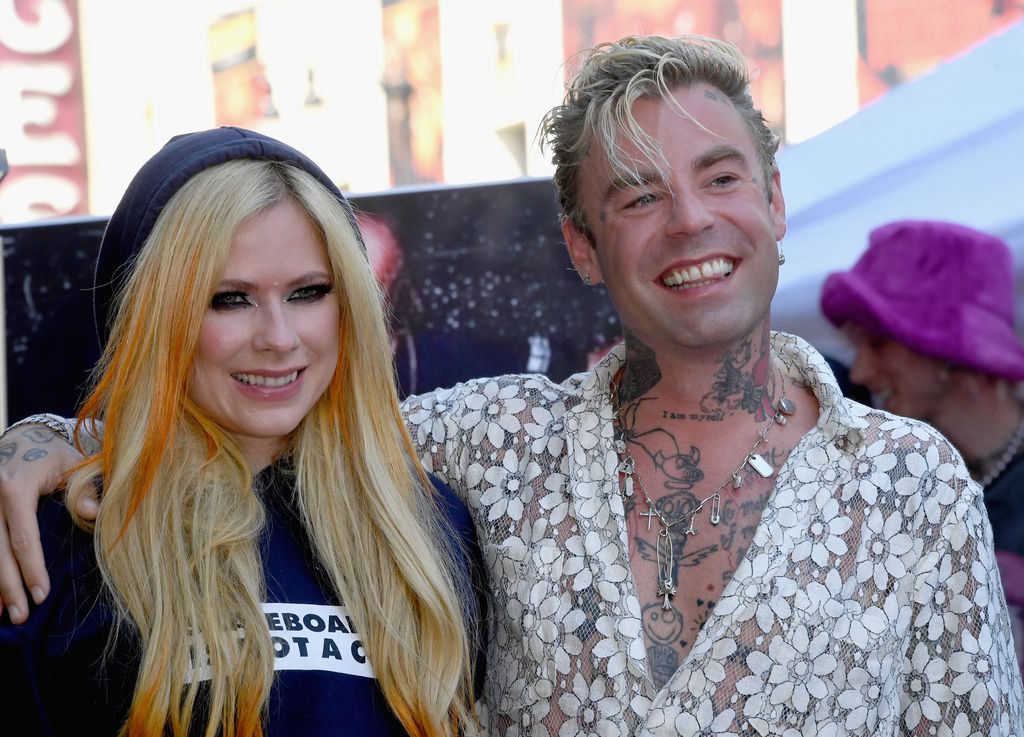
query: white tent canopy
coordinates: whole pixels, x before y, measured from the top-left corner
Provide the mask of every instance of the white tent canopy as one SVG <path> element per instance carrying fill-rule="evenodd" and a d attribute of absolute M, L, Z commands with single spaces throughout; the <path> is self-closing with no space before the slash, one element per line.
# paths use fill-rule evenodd
<path fill-rule="evenodd" d="M 830 272 L 850 268 L 864 250 L 870 230 L 893 220 L 913 218 L 955 221 L 1004 238 L 1014 252 L 1017 293 L 1018 332 L 1024 332 L 1024 138 L 1024 22 L 1018 22 L 912 82 L 897 87 L 844 122 L 803 143 L 782 149 L 778 156 L 787 208 L 788 232 L 782 244 L 787 255 L 773 307 L 773 327 L 802 335 L 827 354 L 848 361 L 849 348 L 821 314 L 819 302 L 822 283 Z"/>

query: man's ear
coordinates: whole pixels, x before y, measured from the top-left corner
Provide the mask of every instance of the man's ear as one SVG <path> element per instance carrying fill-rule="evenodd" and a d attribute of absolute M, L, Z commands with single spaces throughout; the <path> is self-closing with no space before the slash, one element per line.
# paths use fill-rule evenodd
<path fill-rule="evenodd" d="M 562 221 L 562 232 L 570 258 L 574 265 L 581 279 L 587 284 L 599 284 L 604 281 L 600 265 L 596 255 L 596 250 L 590 236 L 582 231 L 568 219 Z"/>
<path fill-rule="evenodd" d="M 781 241 L 787 230 L 785 204 L 781 186 L 781 175 L 779 169 L 773 165 L 770 185 L 772 194 L 772 199 L 769 205 L 775 234 L 775 241 Z"/>

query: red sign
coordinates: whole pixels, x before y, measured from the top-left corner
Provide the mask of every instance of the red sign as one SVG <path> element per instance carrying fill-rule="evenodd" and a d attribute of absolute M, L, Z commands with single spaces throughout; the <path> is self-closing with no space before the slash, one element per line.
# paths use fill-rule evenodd
<path fill-rule="evenodd" d="M 81 83 L 77 9 L 75 0 L 0 0 L 0 147 L 5 149 L 12 170 L 0 189 L 0 222 L 18 222 L 48 217 L 87 213 L 84 121 Z"/>

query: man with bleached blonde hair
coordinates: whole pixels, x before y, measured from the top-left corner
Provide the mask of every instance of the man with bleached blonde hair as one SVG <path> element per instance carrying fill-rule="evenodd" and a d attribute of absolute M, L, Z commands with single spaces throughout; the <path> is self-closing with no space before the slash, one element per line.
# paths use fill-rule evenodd
<path fill-rule="evenodd" d="M 956 451 L 930 427 L 845 400 L 823 357 L 801 339 L 768 330 L 786 226 L 781 180 L 773 159 L 777 141 L 749 99 L 747 65 L 732 45 L 704 37 L 659 38 L 628 37 L 592 50 L 570 82 L 564 103 L 547 115 L 542 130 L 552 152 L 568 250 L 585 284 L 605 282 L 626 337 L 592 370 L 557 384 L 535 375 L 481 379 L 406 400 L 403 408 L 421 461 L 465 499 L 475 518 L 490 578 L 493 619 L 481 716 L 491 735 L 927 734 L 1022 734 L 1021 683 L 1013 658 L 1005 605 L 980 492 Z M 24 518 L 24 503 L 7 512 Z"/>

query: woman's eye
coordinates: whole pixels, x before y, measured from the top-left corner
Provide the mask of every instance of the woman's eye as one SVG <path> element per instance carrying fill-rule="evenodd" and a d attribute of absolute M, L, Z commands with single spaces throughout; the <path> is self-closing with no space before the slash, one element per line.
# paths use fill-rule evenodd
<path fill-rule="evenodd" d="M 248 295 L 243 292 L 231 291 L 233 292 L 223 292 L 215 294 L 211 301 L 211 307 L 216 310 L 221 310 L 250 305 L 252 304 Z"/>
<path fill-rule="evenodd" d="M 288 298 L 289 301 L 310 302 L 318 301 L 329 294 L 333 292 L 333 284 L 315 284 L 302 287 L 295 290 Z"/>

